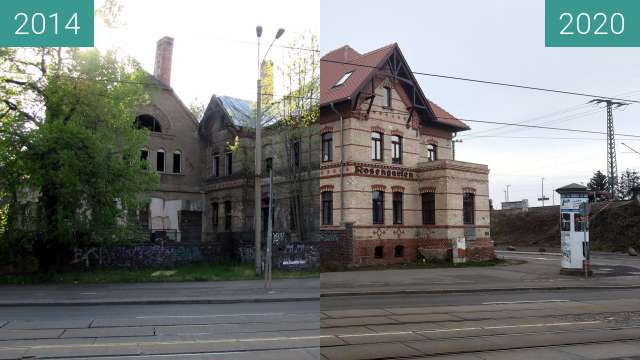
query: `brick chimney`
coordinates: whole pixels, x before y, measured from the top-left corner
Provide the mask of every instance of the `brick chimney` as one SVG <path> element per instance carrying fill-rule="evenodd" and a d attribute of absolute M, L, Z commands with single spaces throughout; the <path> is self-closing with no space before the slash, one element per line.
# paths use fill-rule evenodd
<path fill-rule="evenodd" d="M 157 42 L 156 58 L 155 63 L 154 76 L 166 85 L 171 87 L 171 77 L 172 61 L 173 47 L 174 39 L 170 37 L 164 37 Z"/>

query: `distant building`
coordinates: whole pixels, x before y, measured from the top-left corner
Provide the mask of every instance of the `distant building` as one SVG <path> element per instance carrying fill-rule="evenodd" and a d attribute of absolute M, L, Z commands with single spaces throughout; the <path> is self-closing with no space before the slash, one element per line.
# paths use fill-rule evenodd
<path fill-rule="evenodd" d="M 520 201 L 502 202 L 501 205 L 502 210 L 513 209 L 519 209 L 525 211 L 529 208 L 528 199 L 524 199 Z"/>

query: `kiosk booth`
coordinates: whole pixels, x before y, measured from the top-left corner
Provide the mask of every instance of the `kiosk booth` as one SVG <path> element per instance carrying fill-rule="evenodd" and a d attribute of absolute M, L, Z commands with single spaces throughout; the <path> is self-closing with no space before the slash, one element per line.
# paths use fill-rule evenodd
<path fill-rule="evenodd" d="M 588 208 L 588 192 L 586 186 L 573 183 L 555 190 L 561 196 L 560 214 L 561 246 L 562 261 L 561 259 L 561 273 L 568 274 L 590 274 L 589 263 L 589 243 L 588 220 L 589 209 Z"/>

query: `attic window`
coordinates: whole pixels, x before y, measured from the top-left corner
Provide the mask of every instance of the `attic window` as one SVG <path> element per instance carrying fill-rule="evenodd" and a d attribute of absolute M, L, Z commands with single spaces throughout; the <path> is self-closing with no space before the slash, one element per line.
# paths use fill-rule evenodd
<path fill-rule="evenodd" d="M 337 83 L 333 86 L 335 87 L 343 85 L 349 78 L 352 75 L 353 71 L 350 71 L 346 73 L 336 82 Z"/>
<path fill-rule="evenodd" d="M 139 129 L 145 128 L 152 132 L 158 132 L 158 133 L 162 132 L 160 123 L 156 118 L 148 114 L 144 114 L 137 117 L 135 121 L 135 126 Z"/>

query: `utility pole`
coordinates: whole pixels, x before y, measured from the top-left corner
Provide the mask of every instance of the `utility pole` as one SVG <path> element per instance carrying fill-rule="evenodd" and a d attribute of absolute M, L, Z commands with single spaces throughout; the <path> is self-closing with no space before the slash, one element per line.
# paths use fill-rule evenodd
<path fill-rule="evenodd" d="M 262 65 L 275 41 L 283 35 L 284 29 L 280 28 L 264 56 L 260 61 L 260 41 L 263 30 L 261 26 L 256 26 L 256 33 L 258 40 L 258 68 L 259 74 L 257 82 L 256 120 L 255 129 L 255 166 L 254 189 L 254 226 L 255 248 L 255 262 L 256 274 L 262 274 L 262 258 L 261 254 L 262 232 L 261 204 L 262 200 L 262 145 L 261 126 L 262 114 L 261 110 L 262 90 L 262 85 L 261 81 L 262 75 Z"/>
<path fill-rule="evenodd" d="M 461 143 L 464 141 L 461 139 L 455 139 L 453 140 L 452 141 L 452 160 L 455 160 L 455 144 L 457 143 Z"/>
<path fill-rule="evenodd" d="M 590 103 L 599 104 L 606 104 L 607 114 L 607 170 L 609 190 L 611 199 L 615 199 L 615 190 L 617 183 L 617 165 L 615 145 L 615 137 L 613 121 L 613 109 L 628 105 L 628 103 L 613 101 L 609 99 L 594 99 L 588 102 Z"/>
<path fill-rule="evenodd" d="M 547 202 L 549 199 L 548 197 L 545 197 L 544 192 L 544 177 L 542 177 L 541 180 L 541 197 L 537 200 L 542 202 L 542 207 L 544 207 L 544 203 L 546 199 Z"/>

